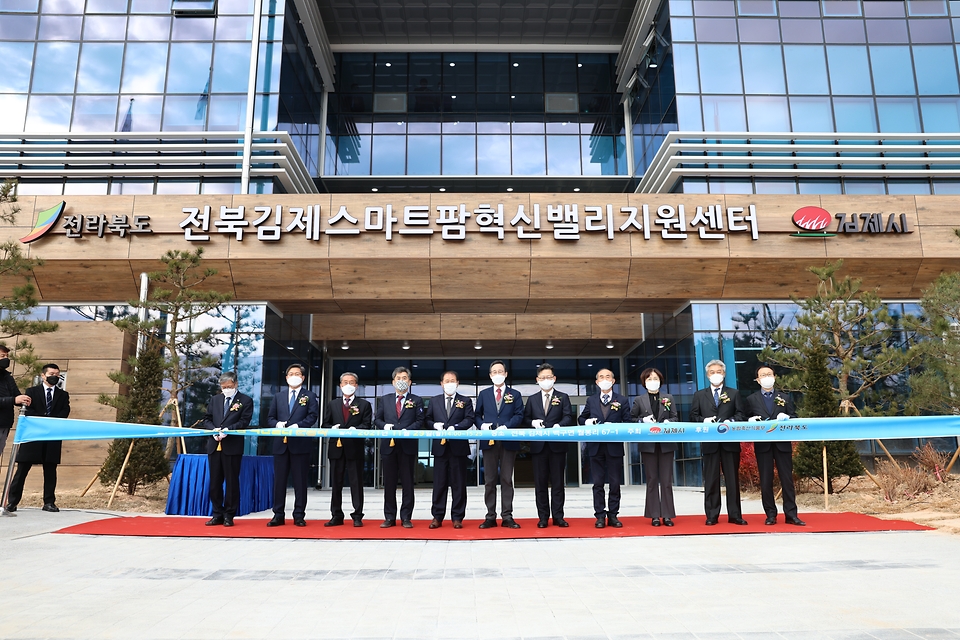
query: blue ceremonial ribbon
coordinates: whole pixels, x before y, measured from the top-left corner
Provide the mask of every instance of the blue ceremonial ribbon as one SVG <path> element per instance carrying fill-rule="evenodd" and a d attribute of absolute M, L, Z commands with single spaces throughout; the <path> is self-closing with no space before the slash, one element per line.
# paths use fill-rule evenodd
<path fill-rule="evenodd" d="M 224 432 L 232 435 L 355 438 L 439 438 L 465 440 L 555 441 L 644 442 L 747 442 L 852 440 L 950 437 L 960 436 L 960 416 L 911 416 L 907 417 L 870 417 L 806 418 L 749 422 L 704 423 L 672 422 L 664 424 L 652 423 L 615 423 L 542 429 L 470 430 L 394 430 L 390 431 L 310 428 L 284 429 L 250 429 Z M 209 430 L 138 424 L 28 416 L 23 416 L 18 419 L 14 443 L 56 440 L 92 440 L 122 438 L 179 437 L 210 436 L 213 432 Z"/>

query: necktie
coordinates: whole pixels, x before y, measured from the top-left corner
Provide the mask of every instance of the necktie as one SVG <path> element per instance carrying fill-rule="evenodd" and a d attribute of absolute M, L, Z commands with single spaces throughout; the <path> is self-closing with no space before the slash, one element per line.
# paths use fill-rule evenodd
<path fill-rule="evenodd" d="M 543 399 L 544 417 L 548 413 L 550 404 L 550 393 L 545 393 Z"/>
<path fill-rule="evenodd" d="M 773 414 L 774 401 L 772 392 L 762 392 L 763 397 L 765 406 L 768 414 Z"/>
<path fill-rule="evenodd" d="M 52 387 L 47 389 L 46 404 L 46 413 L 49 417 L 51 414 L 53 399 L 53 391 Z"/>
<path fill-rule="evenodd" d="M 502 397 L 502 388 L 497 388 L 496 391 L 496 402 L 498 406 L 500 405 Z"/>
<path fill-rule="evenodd" d="M 453 397 L 447 397 L 446 400 L 446 413 L 448 420 L 450 416 L 452 412 Z"/>
<path fill-rule="evenodd" d="M 715 406 L 718 407 L 720 403 L 719 393 L 719 389 L 714 389 L 714 395 L 713 393 Z"/>
<path fill-rule="evenodd" d="M 402 395 L 398 395 L 397 398 L 396 405 L 396 409 L 397 417 L 399 418 L 402 411 L 403 397 Z"/>
<path fill-rule="evenodd" d="M 610 397 L 608 394 L 604 394 L 602 398 L 602 404 L 606 406 L 609 402 L 610 401 Z"/>
<path fill-rule="evenodd" d="M 295 403 L 297 393 L 295 390 L 291 390 L 290 393 L 288 412 L 291 416 L 293 411 Z"/>
<path fill-rule="evenodd" d="M 228 414 L 230 402 L 230 398 L 229 398 L 225 396 L 223 410 L 223 414 L 224 420 Z"/>

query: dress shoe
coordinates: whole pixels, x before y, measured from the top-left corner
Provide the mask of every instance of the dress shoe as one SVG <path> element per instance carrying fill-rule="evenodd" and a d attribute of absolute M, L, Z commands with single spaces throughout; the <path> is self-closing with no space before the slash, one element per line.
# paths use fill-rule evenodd
<path fill-rule="evenodd" d="M 736 518 L 738 519 L 728 519 L 728 522 L 732 524 L 743 526 L 747 525 L 748 523 L 747 521 L 741 518 Z"/>
<path fill-rule="evenodd" d="M 233 518 L 229 517 L 224 517 L 223 526 L 228 527 L 232 527 L 234 526 L 234 522 Z"/>
<path fill-rule="evenodd" d="M 501 525 L 503 527 L 514 529 L 519 529 L 520 525 L 512 518 L 503 519 Z"/>
<path fill-rule="evenodd" d="M 332 518 L 323 525 L 326 527 L 341 526 L 344 524 L 344 520 L 341 518 Z"/>
<path fill-rule="evenodd" d="M 597 518 L 595 524 L 595 528 L 600 529 L 605 528 L 606 524 L 606 518 L 603 516 Z"/>
<path fill-rule="evenodd" d="M 282 526 L 285 525 L 285 519 L 283 516 L 275 515 L 267 524 L 268 527 Z"/>
<path fill-rule="evenodd" d="M 491 528 L 497 526 L 495 519 L 486 518 L 479 526 L 480 529 L 484 529 Z"/>
<path fill-rule="evenodd" d="M 442 521 L 441 521 L 436 518 L 434 518 L 429 525 L 428 529 L 436 529 L 441 527 L 442 525 Z"/>
<path fill-rule="evenodd" d="M 354 519 L 353 522 L 353 526 L 356 527 L 362 527 L 363 525 L 362 519 Z"/>
<path fill-rule="evenodd" d="M 224 517 L 215 516 L 206 522 L 205 521 L 205 526 L 215 526 L 222 525 L 226 522 Z"/>
<path fill-rule="evenodd" d="M 764 524 L 768 526 L 772 526 L 777 524 L 777 520 L 776 516 L 768 516 L 765 520 Z"/>
<path fill-rule="evenodd" d="M 400 525 L 404 528 L 409 529 L 413 528 L 412 522 L 409 520 L 402 520 Z"/>
<path fill-rule="evenodd" d="M 664 526 L 671 527 L 675 526 L 672 520 L 673 519 L 668 518 L 662 518 L 662 522 Z"/>
<path fill-rule="evenodd" d="M 562 528 L 566 528 L 570 526 L 568 522 L 565 519 L 561 518 L 554 518 L 554 522 L 553 520 L 554 525 Z"/>
<path fill-rule="evenodd" d="M 51 512 L 58 512 L 60 511 L 58 507 L 53 503 L 47 503 L 42 506 L 42 511 Z"/>
<path fill-rule="evenodd" d="M 622 522 L 614 515 L 610 515 L 607 517 L 609 526 L 616 528 L 622 528 L 623 526 Z"/>
<path fill-rule="evenodd" d="M 718 520 L 716 519 L 712 519 L 708 518 L 705 523 L 706 526 L 714 526 L 718 524 Z"/>
<path fill-rule="evenodd" d="M 395 520 L 385 520 L 380 526 L 380 528 L 387 528 L 394 527 L 396 523 Z"/>
<path fill-rule="evenodd" d="M 547 528 L 548 526 L 548 520 L 546 519 L 540 519 L 537 524 L 537 528 L 542 529 Z"/>
<path fill-rule="evenodd" d="M 6 511 L 11 513 L 15 513 L 17 510 L 17 506 L 15 505 L 7 505 L 5 508 Z"/>
<path fill-rule="evenodd" d="M 655 527 L 660 527 L 661 523 L 659 518 L 652 518 L 651 525 Z"/>
<path fill-rule="evenodd" d="M 791 525 L 800 526 L 806 526 L 806 523 L 798 518 L 789 518 L 791 519 L 786 519 L 786 523 Z"/>
<path fill-rule="evenodd" d="M 456 529 L 462 529 L 463 525 L 462 521 L 453 521 L 453 528 Z"/>
<path fill-rule="evenodd" d="M 305 520 L 301 518 L 302 519 L 294 519 L 294 525 L 298 527 L 303 527 L 307 526 Z"/>

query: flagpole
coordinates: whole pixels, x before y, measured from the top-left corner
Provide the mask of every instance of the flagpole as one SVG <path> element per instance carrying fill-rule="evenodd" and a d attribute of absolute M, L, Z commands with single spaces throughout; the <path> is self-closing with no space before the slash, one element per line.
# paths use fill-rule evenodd
<path fill-rule="evenodd" d="M 249 191 L 251 167 L 253 129 L 255 117 L 255 104 L 256 84 L 259 52 L 262 4 L 262 0 L 254 0 L 251 52 L 246 102 L 247 108 L 243 144 L 241 183 L 240 193 L 246 195 Z"/>

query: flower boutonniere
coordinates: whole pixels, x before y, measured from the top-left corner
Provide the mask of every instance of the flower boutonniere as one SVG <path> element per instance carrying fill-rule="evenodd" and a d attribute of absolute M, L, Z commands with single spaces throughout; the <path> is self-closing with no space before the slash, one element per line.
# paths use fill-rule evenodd
<path fill-rule="evenodd" d="M 776 396 L 774 400 L 776 405 L 782 407 L 786 406 L 785 405 L 785 399 L 780 396 Z"/>
<path fill-rule="evenodd" d="M 358 407 L 354 405 L 351 404 L 350 408 L 349 409 L 349 413 L 354 416 L 359 415 L 360 411 Z"/>
<path fill-rule="evenodd" d="M 730 399 L 728 395 L 724 392 L 719 395 L 719 396 L 721 403 L 726 403 L 730 402 Z"/>
<path fill-rule="evenodd" d="M 660 402 L 661 402 L 662 406 L 667 410 L 670 410 L 672 403 L 670 399 L 671 398 L 662 398 Z"/>
<path fill-rule="evenodd" d="M 551 406 L 559 406 L 561 403 L 561 399 L 555 396 L 551 399 Z"/>
<path fill-rule="evenodd" d="M 610 403 L 610 409 L 614 411 L 618 411 L 621 407 L 621 403 L 620 403 L 616 401 Z"/>
<path fill-rule="evenodd" d="M 503 402 L 507 404 L 513 403 L 514 399 L 512 395 L 512 394 L 507 393 L 503 398 Z"/>
<path fill-rule="evenodd" d="M 461 409 L 465 408 L 465 403 L 461 400 L 456 400 L 454 404 L 455 408 Z"/>
<path fill-rule="evenodd" d="M 411 409 L 415 407 L 414 402 L 410 400 L 406 400 L 404 404 L 404 408 L 409 409 Z"/>
<path fill-rule="evenodd" d="M 242 404 L 240 402 L 236 402 L 231 405 L 229 412 L 238 411 L 242 408 Z"/>
<path fill-rule="evenodd" d="M 308 402 L 308 398 L 305 396 L 303 396 L 299 398 L 298 404 L 301 406 L 306 406 Z"/>

